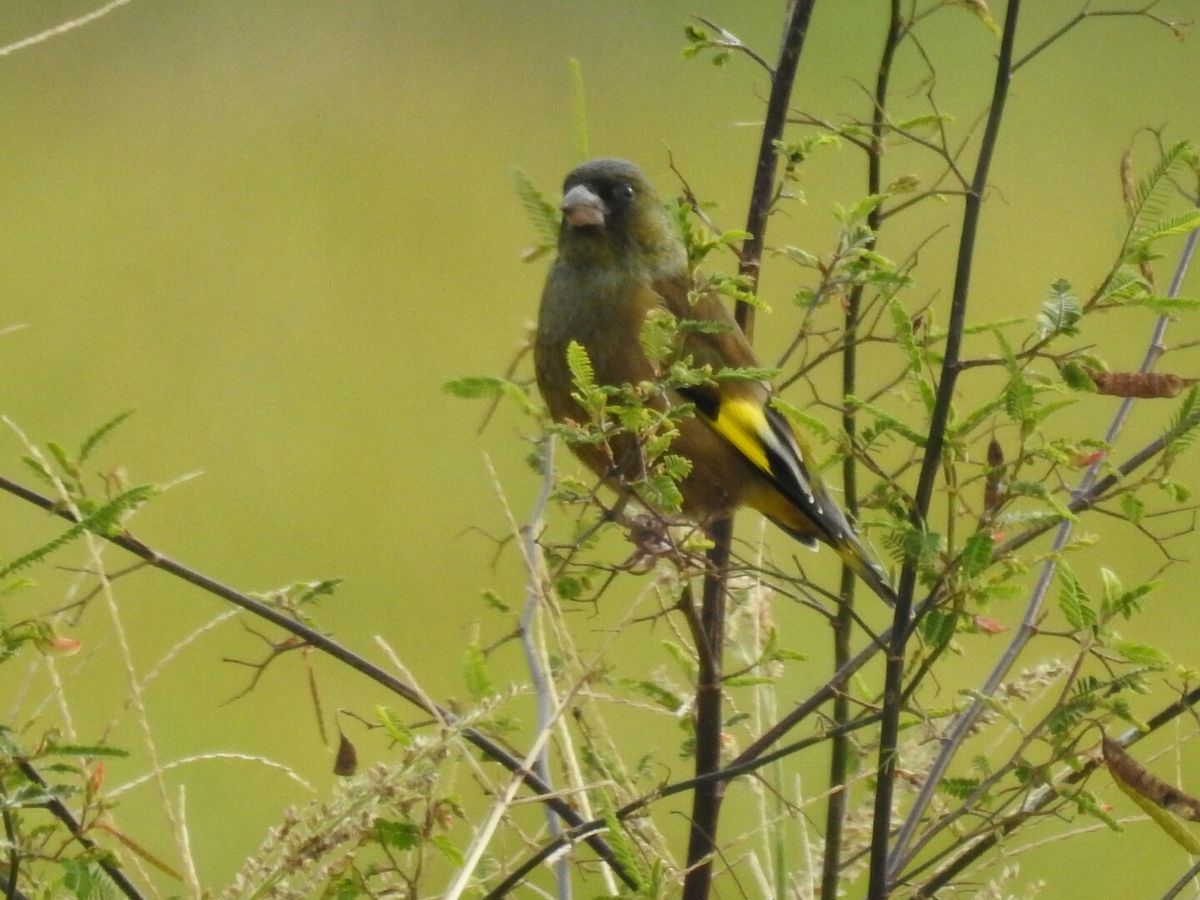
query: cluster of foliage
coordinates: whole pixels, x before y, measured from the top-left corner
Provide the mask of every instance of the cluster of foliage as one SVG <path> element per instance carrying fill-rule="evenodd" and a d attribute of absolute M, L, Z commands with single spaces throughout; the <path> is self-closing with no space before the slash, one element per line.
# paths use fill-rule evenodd
<path fill-rule="evenodd" d="M 807 163 L 826 147 L 853 143 L 871 157 L 899 144 L 920 144 L 946 167 L 928 183 L 908 174 L 837 211 L 840 232 L 831 250 L 774 246 L 773 258 L 796 267 L 794 334 L 772 377 L 788 393 L 776 403 L 819 447 L 825 477 L 859 466 L 873 475 L 854 503 L 863 530 L 886 549 L 897 572 L 908 568 L 914 622 L 896 682 L 846 680 L 894 636 L 860 621 L 867 644 L 809 698 L 828 702 L 834 685 L 849 694 L 850 706 L 823 726 L 854 760 L 826 787 L 831 795 L 858 796 L 827 829 L 825 846 L 800 859 L 786 835 L 816 798 L 790 795 L 795 774 L 770 749 L 820 703 L 780 714 L 780 691 L 812 668 L 774 625 L 780 603 L 798 604 L 836 629 L 848 599 L 813 583 L 798 566 L 777 564 L 756 544 L 739 552 L 721 576 L 730 602 L 721 689 L 727 708 L 719 732 L 699 734 L 697 712 L 710 638 L 701 621 L 700 582 L 714 573 L 697 551 L 712 547 L 708 537 L 665 518 L 653 534 L 654 581 L 628 583 L 628 572 L 646 569 L 646 526 L 625 509 L 630 495 L 663 514 L 675 510 L 688 461 L 671 454 L 672 418 L 693 414 L 686 404 L 659 413 L 646 392 L 672 389 L 722 374 L 693 368 L 676 351 L 681 324 L 667 316 L 648 319 L 641 340 L 649 356 L 664 360 L 662 383 L 636 386 L 597 385 L 582 348 L 572 348 L 571 370 L 588 420 L 547 429 L 566 443 L 604 443 L 620 432 L 643 449 L 643 478 L 624 482 L 613 506 L 592 479 L 548 472 L 544 455 L 530 457 L 562 507 L 552 516 L 539 506 L 525 527 L 541 535 L 530 587 L 542 609 L 627 605 L 609 628 L 665 614 L 676 630 L 663 659 L 638 674 L 594 660 L 575 670 L 553 667 L 552 694 L 571 698 L 578 721 L 603 722 L 621 703 L 646 703 L 679 721 L 681 754 L 698 757 L 697 742 L 719 741 L 724 780 L 766 766 L 729 790 L 758 810 L 756 828 L 718 842 L 720 860 L 739 859 L 770 895 L 781 896 L 821 877 L 825 890 L 851 883 L 877 854 L 885 865 L 869 876 L 874 897 L 906 884 L 930 893 L 984 859 L 1001 837 L 1036 819 L 1082 816 L 1121 829 L 1090 785 L 1106 733 L 1131 744 L 1173 718 L 1195 698 L 1195 672 L 1137 636 L 1135 617 L 1178 559 L 1174 546 L 1191 533 L 1188 486 L 1175 465 L 1200 426 L 1200 398 L 1191 378 L 1155 370 L 1168 322 L 1197 310 L 1198 301 L 1177 295 L 1187 255 L 1169 289 L 1160 288 L 1154 266 L 1164 242 L 1190 234 L 1197 226 L 1197 154 L 1188 143 L 1156 144 L 1157 159 L 1135 179 L 1131 153 L 1123 164 L 1126 231 L 1085 299 L 1061 277 L 1026 312 L 1001 319 L 949 319 L 933 304 L 913 300 L 919 244 L 904 259 L 890 259 L 881 248 L 903 213 L 932 198 L 975 192 L 940 112 L 903 122 L 831 124 L 825 117 L 796 113 L 793 133 L 772 142 L 782 166 L 770 200 L 774 209 L 799 192 Z M 1088 551 L 1101 538 L 1080 528 L 1089 513 L 1127 522 L 1161 555 L 1162 572 L 1127 587 L 1117 560 L 1097 567 Z M 686 183 L 673 212 L 696 268 L 747 236 L 713 227 L 713 212 Z M 689 875 L 712 857 L 664 855 L 671 842 L 645 818 L 625 833 L 657 867 L 634 880 L 652 893 L 666 880 L 694 888 Z M 1149 356 L 1140 372 L 1110 372 L 1104 358 L 1101 319 L 1142 312 Z M 658 795 L 641 756 L 630 781 L 612 764 L 583 770 L 591 780 L 616 786 L 593 802 L 644 813 L 640 796 Z M 935 700 L 954 657 L 997 656 L 973 650 L 1011 632 L 992 669 L 948 703 Z M 1134 398 L 1168 404 L 1157 440 L 1122 457 L 1121 425 Z M 558 227 L 554 207 L 521 175 L 517 187 L 547 250 Z M 744 269 L 738 275 L 697 274 L 696 288 L 760 307 Z M 716 49 L 719 64 L 748 49 L 731 33 L 691 27 L 688 56 Z M 1096 394 L 1125 398 L 1112 426 L 1103 433 L 1081 430 L 1076 409 L 1097 403 Z M 870 366 L 831 390 L 822 368 L 863 346 L 872 345 Z M 465 380 L 449 386 L 463 397 L 513 393 L 517 382 Z M 937 473 L 940 509 L 920 508 L 918 475 L 927 466 Z M 893 746 L 867 730 L 890 706 L 905 738 Z M 880 785 L 886 772 L 897 792 L 884 806 L 901 826 L 894 842 L 880 816 Z M 614 554 L 608 532 L 630 533 L 639 549 L 627 561 Z M 815 409 L 840 409 L 855 427 L 834 431 Z M 1131 698 L 1166 696 L 1155 715 L 1139 717 Z M 964 379 L 946 404 L 947 372 L 977 374 L 976 387 Z M 971 359 L 961 354 L 963 336 L 982 349 Z M 815 737 L 779 751 L 780 756 L 819 742 Z M 593 723 L 582 729 L 583 739 L 608 730 Z M 802 627 L 806 651 L 819 629 Z"/>

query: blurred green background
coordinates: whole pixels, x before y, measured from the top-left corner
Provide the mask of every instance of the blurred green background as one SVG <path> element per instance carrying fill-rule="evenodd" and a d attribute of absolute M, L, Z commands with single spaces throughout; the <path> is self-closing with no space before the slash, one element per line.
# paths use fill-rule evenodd
<path fill-rule="evenodd" d="M 512 188 L 511 171 L 519 167 L 551 196 L 576 158 L 569 57 L 582 64 L 591 153 L 639 160 L 665 196 L 677 190 L 668 152 L 726 229 L 743 224 L 767 80 L 743 57 L 722 68 L 680 57 L 693 12 L 715 19 L 773 60 L 782 4 L 725 2 L 170 2 L 137 0 L 84 27 L 0 58 L 0 327 L 26 326 L 0 338 L 0 409 L 35 440 L 73 444 L 118 411 L 137 411 L 99 458 L 125 467 L 134 484 L 203 471 L 146 508 L 133 531 L 153 545 L 240 589 L 263 590 L 303 579 L 344 576 L 346 583 L 321 620 L 345 642 L 375 657 L 372 635 L 383 634 L 434 697 L 463 695 L 462 649 L 480 626 L 487 638 L 501 630 L 478 597 L 484 587 L 518 600 L 520 576 L 512 548 L 494 559 L 506 523 L 483 457 L 489 453 L 518 516 L 529 506 L 537 481 L 523 465 L 530 426 L 506 410 L 478 437 L 483 406 L 447 398 L 440 385 L 460 375 L 503 372 L 533 317 L 546 264 L 519 261 L 535 237 Z M 1013 88 L 981 234 L 974 295 L 978 316 L 1034 315 L 1050 281 L 1063 275 L 1084 295 L 1103 274 L 1124 226 L 1117 162 L 1138 128 L 1165 126 L 1166 139 L 1200 138 L 1200 52 L 1144 17 L 1090 20 L 1022 69 Z M 260 659 L 265 646 L 230 623 L 193 644 L 146 692 L 162 761 L 219 749 L 267 755 L 295 768 L 321 792 L 330 784 L 331 751 L 320 743 L 299 659 L 280 660 L 250 697 L 222 706 L 246 684 L 247 671 L 220 658 Z M 310 797 L 292 781 L 249 764 L 207 762 L 178 768 L 171 786 L 187 785 L 192 845 L 205 885 L 222 885 L 284 806 Z M 818 3 L 793 105 L 829 119 L 865 118 L 887 3 L 843 0 Z M 94 741 L 115 721 L 114 739 L 136 753 L 107 767 L 110 787 L 141 775 L 147 764 L 104 611 L 95 607 L 79 628 L 85 652 L 60 664 L 78 738 Z M 1145 879 L 1118 861 L 1136 845 L 1170 882 L 1182 859 L 1161 835 L 1143 826 L 1120 836 L 1105 830 L 1022 859 L 1027 876 L 1054 878 L 1051 897 L 1096 896 L 1079 874 L 1089 869 L 1114 896 L 1136 896 Z M 938 69 L 934 96 L 961 140 L 985 105 L 998 40 L 965 10 L 949 10 L 928 20 L 921 41 Z M 156 574 L 138 573 L 117 583 L 136 664 L 145 669 L 183 636 L 221 611 L 215 601 Z M 859 154 L 848 146 L 820 155 L 801 175 L 807 200 L 774 219 L 768 241 L 827 253 L 836 230 L 832 204 L 854 202 L 864 191 Z M 0 46 L 91 11 L 92 2 L 25 0 L 0 11 Z M 1195 664 L 1194 595 L 1180 589 L 1155 602 L 1160 632 L 1138 635 Z M 0 497 L 0 557 L 11 558 L 57 530 L 37 511 Z M 912 300 L 946 301 L 956 232 L 949 228 L 924 248 Z M 115 814 L 122 827 L 168 856 L 171 848 L 149 787 L 129 790 Z M 364 711 L 386 699 L 324 661 L 312 659 L 327 705 Z M 1124 317 L 1096 338 L 1114 369 L 1138 365 L 1150 318 Z M 37 666 L 0 688 L 4 709 L 57 722 Z M 69 572 L 39 572 L 37 587 L 5 601 L 9 621 L 63 601 L 76 581 Z M 894 82 L 898 113 L 924 114 L 928 69 L 908 45 Z M 759 340 L 768 359 L 793 323 L 787 287 L 768 270 L 762 287 L 777 316 L 760 319 Z M 1020 44 L 1027 50 L 1072 16 L 1081 2 L 1027 3 Z M 901 257 L 946 213 L 933 204 L 880 248 Z M 888 159 L 888 177 L 938 170 L 927 158 L 903 148 Z M 3 431 L 0 472 L 24 479 L 19 440 Z M 1159 566 L 1149 544 L 1130 544 L 1129 581 Z M 1139 410 L 1130 444 L 1152 433 L 1165 414 Z M 1155 8 L 1166 19 L 1196 15 L 1196 3 L 1176 0 Z M 1092 403 L 1078 421 L 1098 430 L 1113 404 Z M 1195 355 L 1177 354 L 1168 367 L 1195 375 Z M 1171 340 L 1196 338 L 1195 322 L 1183 321 Z M 1141 138 L 1138 163 L 1152 163 L 1151 141 Z M 387 755 L 368 739 L 364 756 Z"/>

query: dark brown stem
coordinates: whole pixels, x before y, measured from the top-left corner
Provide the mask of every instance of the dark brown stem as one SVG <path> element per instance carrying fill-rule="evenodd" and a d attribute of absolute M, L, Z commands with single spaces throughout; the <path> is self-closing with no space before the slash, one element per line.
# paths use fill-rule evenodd
<path fill-rule="evenodd" d="M 741 248 L 740 271 L 757 283 L 765 239 L 766 225 L 770 210 L 778 158 L 776 143 L 782 136 L 797 68 L 815 0 L 793 0 L 788 11 L 779 59 L 772 82 L 758 155 L 747 220 L 746 230 L 751 236 Z M 737 321 L 749 340 L 753 338 L 754 310 L 749 304 L 739 303 L 735 312 Z"/>
<path fill-rule="evenodd" d="M 708 569 L 704 581 L 701 611 L 694 638 L 696 645 L 699 669 L 697 682 L 695 725 L 695 776 L 700 779 L 719 771 L 722 727 L 722 661 L 724 640 L 725 586 L 732 541 L 732 518 L 717 520 L 710 530 L 714 545 L 708 554 Z M 712 780 L 699 783 L 694 791 L 687 857 L 689 869 L 684 886 L 684 898 L 706 898 L 711 886 L 711 858 L 716 848 L 716 834 L 725 781 Z"/>
<path fill-rule="evenodd" d="M 848 802 L 848 780 L 851 760 L 849 737 L 839 731 L 831 741 L 829 785 L 830 791 L 826 815 L 821 897 L 837 897 L 840 879 L 843 826 Z M 902 34 L 900 0 L 891 0 L 888 28 L 880 59 L 874 95 L 870 145 L 868 151 L 867 194 L 872 195 L 880 193 L 882 181 L 883 136 L 888 87 L 895 51 Z M 854 614 L 853 607 L 856 576 L 848 566 L 843 566 L 840 585 L 840 604 L 833 626 L 834 664 L 839 671 L 850 661 Z M 857 395 L 858 329 L 862 306 L 863 284 L 855 285 L 849 296 L 845 313 L 842 388 L 843 397 Z M 853 522 L 858 519 L 858 464 L 853 453 L 847 453 L 842 464 L 845 510 Z M 851 715 L 846 689 L 849 682 L 841 681 L 830 685 L 835 690 L 831 716 L 836 727 L 845 724 Z M 842 425 L 849 446 L 854 447 L 857 432 L 856 409 L 848 404 L 843 404 Z M 874 234 L 878 232 L 882 219 L 878 204 L 868 215 L 868 224 Z M 874 236 L 868 246 L 875 246 Z"/>
<path fill-rule="evenodd" d="M 64 825 L 72 836 L 85 850 L 95 853 L 95 860 L 125 897 L 139 900 L 144 896 L 128 878 L 110 855 L 98 851 L 97 846 L 85 833 L 81 824 L 68 807 L 52 795 L 45 805 L 47 810 Z M 51 788 L 35 767 L 27 760 L 17 759 L 17 767 L 25 778 L 48 794 Z M 13 880 L 12 887 L 15 892 L 16 868 L 10 873 Z"/>
<path fill-rule="evenodd" d="M 774 71 L 752 188 L 746 230 L 751 236 L 742 247 L 739 271 L 750 278 L 756 290 L 777 165 L 776 143 L 782 136 L 795 75 L 815 0 L 793 0 L 786 16 L 778 65 Z M 725 591 L 732 539 L 732 520 L 722 520 L 711 524 L 714 546 L 709 555 L 710 563 L 703 585 L 701 618 L 705 633 L 697 648 L 702 670 L 697 686 L 696 773 L 699 777 L 719 770 L 721 738 L 721 705 L 720 676 L 724 637 Z M 724 781 L 698 786 L 694 794 L 685 879 L 682 894 L 684 900 L 706 900 L 711 890 L 712 864 Z M 749 340 L 753 341 L 753 306 L 739 301 L 734 316 Z M 710 656 L 706 671 L 705 654 Z"/>
<path fill-rule="evenodd" d="M 942 450 L 957 378 L 977 232 L 985 190 L 1009 88 L 1020 0 L 1010 0 L 1006 12 L 991 102 L 970 189 L 965 201 L 943 364 L 925 453 L 910 519 L 915 528 L 922 529 L 927 518 L 936 478 L 942 464 Z M 870 863 L 869 899 L 883 900 L 892 892 L 888 865 L 893 785 L 896 769 L 905 654 L 916 576 L 916 560 L 910 559 L 903 565 L 893 628 L 887 657 L 884 693 L 884 715 L 881 727 Z"/>
<path fill-rule="evenodd" d="M 19 893 L 18 886 L 21 858 L 18 852 L 19 846 L 17 833 L 14 821 L 14 814 L 6 802 L 2 815 L 5 829 L 5 836 L 9 845 L 8 860 L 8 868 L 4 875 L 7 880 L 7 885 L 0 884 L 4 889 L 5 900 L 15 900 L 23 895 Z M 0 801 L 8 800 L 0 791 Z"/>

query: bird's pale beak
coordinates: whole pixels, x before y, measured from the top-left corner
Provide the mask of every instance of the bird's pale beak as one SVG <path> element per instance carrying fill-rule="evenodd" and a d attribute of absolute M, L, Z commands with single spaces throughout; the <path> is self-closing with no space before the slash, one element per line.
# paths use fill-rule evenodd
<path fill-rule="evenodd" d="M 604 226 L 608 210 L 600 197 L 586 186 L 581 184 L 573 187 L 564 195 L 560 208 L 567 222 L 573 227 L 592 226 Z"/>

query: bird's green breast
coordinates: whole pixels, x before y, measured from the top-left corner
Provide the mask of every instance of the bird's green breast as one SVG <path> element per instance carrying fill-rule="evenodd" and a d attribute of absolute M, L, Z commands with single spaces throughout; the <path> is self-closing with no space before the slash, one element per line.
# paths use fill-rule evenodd
<path fill-rule="evenodd" d="M 639 337 L 646 312 L 660 302 L 647 278 L 635 272 L 622 268 L 573 265 L 560 259 L 551 270 L 542 299 L 535 350 L 540 370 L 546 364 L 556 367 L 559 361 L 565 362 L 566 347 L 573 341 L 584 347 L 592 363 L 598 384 L 618 384 L 652 378 L 654 373 L 640 349 Z"/>

